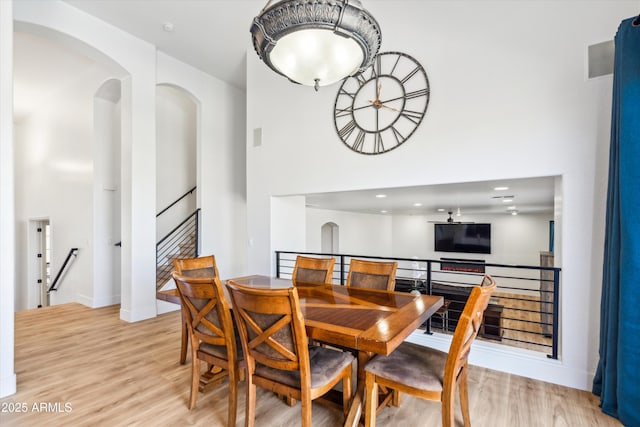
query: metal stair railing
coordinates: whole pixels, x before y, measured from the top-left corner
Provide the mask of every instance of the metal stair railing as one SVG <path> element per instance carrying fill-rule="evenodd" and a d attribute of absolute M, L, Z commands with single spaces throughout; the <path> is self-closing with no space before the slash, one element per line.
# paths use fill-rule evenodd
<path fill-rule="evenodd" d="M 62 281 L 61 279 L 68 266 L 70 266 L 71 257 L 77 256 L 78 248 L 71 248 L 61 268 L 58 272 L 53 281 L 51 285 L 47 290 L 47 294 L 54 291 L 57 291 L 59 285 Z"/>
<path fill-rule="evenodd" d="M 199 238 L 199 217 L 200 209 L 198 208 L 177 226 L 160 240 L 156 246 L 156 290 L 161 289 L 170 278 L 173 267 L 171 262 L 175 258 L 192 258 L 198 256 Z"/>

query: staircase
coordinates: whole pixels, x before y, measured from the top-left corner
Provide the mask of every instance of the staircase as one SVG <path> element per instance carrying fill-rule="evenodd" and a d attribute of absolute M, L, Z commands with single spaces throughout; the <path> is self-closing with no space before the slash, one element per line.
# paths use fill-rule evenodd
<path fill-rule="evenodd" d="M 171 280 L 171 274 L 173 270 L 173 259 L 178 258 L 192 258 L 197 257 L 196 240 L 196 236 L 194 232 L 191 232 L 185 236 L 185 240 L 181 242 L 177 245 L 177 251 L 165 256 L 160 260 L 157 259 L 156 276 L 156 287 L 157 291 L 161 290 L 167 283 L 167 281 Z"/>
<path fill-rule="evenodd" d="M 175 291 L 171 289 L 167 290 L 163 290 L 168 284 L 172 285 L 171 276 L 173 269 L 173 259 L 178 258 L 192 258 L 198 256 L 199 238 L 199 217 L 200 209 L 197 209 L 186 218 L 156 244 L 156 284 L 157 298 L 175 303 Z M 194 193 L 196 186 L 175 201 L 156 215 L 158 217 L 189 195 Z"/>

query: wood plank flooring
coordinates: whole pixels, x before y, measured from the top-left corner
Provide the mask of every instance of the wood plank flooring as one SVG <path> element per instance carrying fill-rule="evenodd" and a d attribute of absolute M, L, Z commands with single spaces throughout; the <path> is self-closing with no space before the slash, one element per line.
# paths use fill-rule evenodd
<path fill-rule="evenodd" d="M 77 303 L 15 313 L 15 367 L 18 378 L 18 393 L 0 400 L 0 423 L 3 427 L 44 425 L 51 426 L 224 426 L 226 422 L 228 388 L 226 382 L 198 397 L 197 407 L 190 412 L 187 407 L 190 378 L 190 365 L 179 365 L 180 317 L 178 312 L 169 313 L 143 322 L 127 323 L 119 319 L 119 306 L 91 309 Z M 598 404 L 598 399 L 590 393 L 472 366 L 470 370 L 471 419 L 474 426 L 508 427 L 521 426 L 621 426 L 618 421 L 601 413 Z M 440 404 L 403 396 L 401 408 L 385 408 L 378 417 L 378 426 L 440 426 Z M 271 393 L 258 389 L 256 426 L 294 426 L 300 424 L 300 406 L 288 407 Z M 342 425 L 343 417 L 339 410 L 314 403 L 313 412 L 313 426 L 326 427 Z M 244 383 L 240 384 L 237 425 L 244 425 Z M 463 424 L 457 408 L 458 426 Z"/>

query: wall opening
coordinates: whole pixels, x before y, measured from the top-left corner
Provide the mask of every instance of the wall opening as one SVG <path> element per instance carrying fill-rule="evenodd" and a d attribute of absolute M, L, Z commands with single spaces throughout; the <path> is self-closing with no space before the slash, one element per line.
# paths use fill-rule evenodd
<path fill-rule="evenodd" d="M 321 228 L 321 249 L 323 253 L 339 253 L 339 226 L 332 222 L 328 222 L 323 224 Z"/>

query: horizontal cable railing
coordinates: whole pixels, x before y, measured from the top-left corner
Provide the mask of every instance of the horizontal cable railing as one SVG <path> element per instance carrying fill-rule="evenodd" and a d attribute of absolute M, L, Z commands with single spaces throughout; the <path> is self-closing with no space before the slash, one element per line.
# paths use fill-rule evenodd
<path fill-rule="evenodd" d="M 171 277 L 171 273 L 173 269 L 172 260 L 175 258 L 192 258 L 198 256 L 199 238 L 199 216 L 200 208 L 196 210 L 160 240 L 156 246 L 156 289 L 159 290 Z"/>
<path fill-rule="evenodd" d="M 559 303 L 560 268 L 535 266 L 486 263 L 482 260 L 472 260 L 444 258 L 439 260 L 406 258 L 396 258 L 342 254 L 276 251 L 276 276 L 290 278 L 298 255 L 324 257 L 334 257 L 336 261 L 333 277 L 334 284 L 345 284 L 351 258 L 398 261 L 395 291 L 419 293 L 444 296 L 446 306 L 423 325 L 426 333 L 437 332 L 447 334 L 453 333 L 472 287 L 480 283 L 484 274 L 489 274 L 497 281 L 497 287 L 485 312 L 479 338 L 506 345 L 546 353 L 549 358 L 558 359 Z"/>

